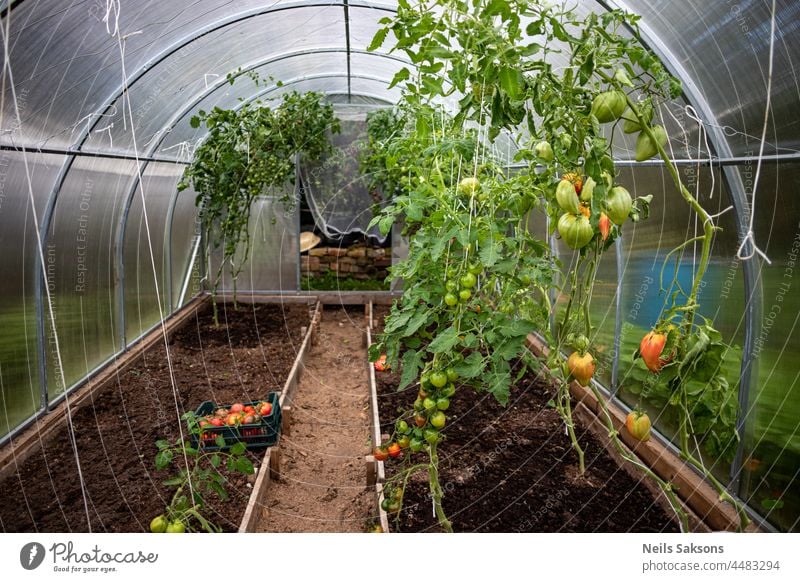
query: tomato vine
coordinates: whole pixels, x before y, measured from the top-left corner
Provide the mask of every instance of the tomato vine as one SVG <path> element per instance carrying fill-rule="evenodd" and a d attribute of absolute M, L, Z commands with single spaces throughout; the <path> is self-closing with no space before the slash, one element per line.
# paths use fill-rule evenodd
<path fill-rule="evenodd" d="M 230 269 L 236 299 L 236 281 L 249 256 L 250 240 L 248 227 L 252 205 L 258 197 L 272 193 L 280 193 L 279 199 L 290 207 L 295 203 L 294 194 L 286 194 L 285 185 L 294 183 L 296 158 L 300 154 L 311 160 L 318 160 L 330 149 L 329 132 L 339 132 L 339 123 L 334 114 L 332 105 L 325 103 L 321 94 L 312 92 L 302 94 L 294 91 L 283 96 L 279 105 L 270 108 L 263 100 L 247 102 L 236 109 L 214 108 L 211 112 L 201 111 L 191 119 L 191 127 L 198 128 L 202 123 L 208 131 L 208 136 L 195 152 L 191 165 L 187 167 L 178 188 L 182 191 L 191 185 L 198 194 L 196 198 L 200 221 L 207 240 L 206 254 L 212 249 L 222 248 L 222 260 L 210 283 L 212 295 L 216 293 L 226 266 Z M 251 75 L 257 85 L 262 82 L 257 76 Z M 235 77 L 229 74 L 231 85 Z M 217 323 L 216 302 L 214 316 Z"/>
<path fill-rule="evenodd" d="M 392 32 L 396 42 L 390 50 L 404 52 L 416 67 L 400 69 L 391 83 L 403 85 L 403 104 L 407 119 L 405 131 L 383 142 L 371 161 L 384 163 L 374 174 L 399 193 L 375 220 L 385 232 L 401 217 L 409 240 L 409 258 L 393 268 L 393 275 L 405 279 L 405 294 L 387 318 L 386 329 L 370 355 L 374 361 L 385 349 L 390 365 L 402 364 L 401 389 L 418 381 L 420 392 L 412 408 L 400 417 L 410 432 L 393 434 L 393 440 L 409 435 L 411 452 L 427 450 L 432 499 L 443 530 L 453 529 L 442 508 L 437 455 L 440 427 L 431 425 L 443 390 L 454 392 L 456 384 L 491 393 L 504 403 L 512 380 L 512 362 L 521 360 L 517 378 L 530 366 L 544 365 L 559 385 L 554 403 L 565 423 L 583 473 L 583 453 L 574 431 L 569 386 L 572 379 L 589 386 L 602 405 L 609 436 L 623 457 L 640 468 L 661 487 L 686 530 L 689 524 L 672 486 L 623 447 L 603 398 L 591 380 L 595 367 L 590 344 L 596 330 L 591 321 L 590 308 L 599 259 L 620 235 L 626 222 L 647 219 L 652 196 L 634 197 L 618 182 L 612 153 L 614 129 L 637 134 L 637 161 L 660 156 L 679 192 L 703 225 L 703 235 L 683 244 L 674 253 L 697 241 L 703 246 L 690 291 L 673 293 L 656 330 L 670 326 L 670 361 L 653 373 L 667 386 L 680 416 L 680 455 L 699 469 L 739 513 L 741 528 L 749 522 L 743 508 L 695 455 L 690 439 L 724 440 L 713 426 L 694 427 L 690 402 L 698 400 L 698 385 L 722 384 L 720 362 L 732 350 L 704 318 L 699 325 L 697 294 L 708 264 L 715 228 L 712 218 L 683 184 L 666 150 L 667 131 L 652 122 L 660 104 L 681 94 L 680 84 L 638 40 L 637 17 L 617 10 L 580 17 L 570 9 L 532 0 L 400 0 L 396 16 L 383 18 L 369 50 L 380 48 Z M 529 234 L 525 220 L 531 209 L 547 214 L 550 235 L 556 232 L 578 255 L 565 284 L 557 282 L 558 266 L 545 243 Z M 528 164 L 524 170 L 510 175 L 490 154 L 492 142 L 505 131 L 520 145 L 514 161 Z M 525 336 L 534 329 L 542 333 L 552 348 L 544 362 L 534 362 L 525 348 Z M 551 320 L 550 290 L 557 287 L 569 298 L 564 310 Z M 451 96 L 459 99 L 453 117 L 433 104 Z M 710 404 L 728 420 L 737 410 L 727 402 Z M 458 378 L 440 387 L 432 376 L 451 370 Z M 410 462 L 394 479 L 402 483 L 419 464 Z"/>

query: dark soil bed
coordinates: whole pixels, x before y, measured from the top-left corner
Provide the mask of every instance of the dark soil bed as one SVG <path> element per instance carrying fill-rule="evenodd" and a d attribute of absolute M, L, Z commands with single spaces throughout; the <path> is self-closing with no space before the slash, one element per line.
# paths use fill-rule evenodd
<path fill-rule="evenodd" d="M 441 482 L 445 491 L 444 508 L 456 532 L 677 532 L 679 526 L 656 503 L 648 490 L 619 467 L 595 438 L 579 424 L 576 428 L 586 455 L 586 475 L 578 476 L 577 460 L 559 415 L 546 404 L 553 396 L 549 387 L 529 374 L 514 386 L 508 407 L 502 407 L 489 395 L 476 395 L 468 388 L 461 388 L 451 401 L 444 441 L 439 445 Z M 398 522 L 389 521 L 393 529 L 407 532 L 440 531 L 433 514 L 426 471 L 412 478 L 406 490 Z M 390 435 L 399 411 L 407 410 L 415 398 L 416 386 L 398 393 L 399 373 L 377 372 L 377 384 L 382 432 Z M 376 320 L 380 328 L 386 309 L 376 310 Z M 393 472 L 391 460 L 386 463 L 388 478 Z"/>
<path fill-rule="evenodd" d="M 94 395 L 93 402 L 72 410 L 78 449 L 88 500 L 92 531 L 125 532 L 149 531 L 149 520 L 163 512 L 173 492 L 160 484 L 174 472 L 154 470 L 155 440 L 177 438 L 179 422 L 164 346 L 160 344 L 145 353 L 114 381 Z M 309 323 L 307 305 L 242 305 L 235 311 L 230 304 L 220 308 L 220 327 L 214 328 L 210 304 L 173 334 L 169 348 L 177 389 L 180 415 L 208 399 L 223 404 L 264 398 L 269 391 L 281 391 L 302 341 L 301 328 Z M 0 506 L 0 526 L 3 531 L 82 532 L 89 530 L 74 456 L 65 423 L 20 465 L 17 471 L 0 484 L 4 502 Z M 252 488 L 245 475 L 231 476 L 228 486 L 229 502 L 212 499 L 206 515 L 226 531 L 237 531 Z M 261 460 L 260 454 L 250 456 L 254 462 Z"/>

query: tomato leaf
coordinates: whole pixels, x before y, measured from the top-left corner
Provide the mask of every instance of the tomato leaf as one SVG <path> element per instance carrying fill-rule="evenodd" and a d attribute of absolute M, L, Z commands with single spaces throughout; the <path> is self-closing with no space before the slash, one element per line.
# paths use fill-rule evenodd
<path fill-rule="evenodd" d="M 161 449 L 157 454 L 155 458 L 155 464 L 157 469 L 163 469 L 167 467 L 171 462 L 173 458 L 173 451 L 170 449 Z"/>
<path fill-rule="evenodd" d="M 247 475 L 255 474 L 254 467 L 251 461 L 246 457 L 243 456 L 236 459 L 236 470 L 241 473 Z"/>
<path fill-rule="evenodd" d="M 450 327 L 436 336 L 436 337 L 428 346 L 428 351 L 435 353 L 439 353 L 447 351 L 453 348 L 459 340 L 458 336 L 458 332 L 455 327 Z"/>
<path fill-rule="evenodd" d="M 453 367 L 459 375 L 464 378 L 474 378 L 480 375 L 484 367 L 484 357 L 478 352 L 473 352 L 464 360 Z"/>
<path fill-rule="evenodd" d="M 246 450 L 246 445 L 241 442 L 237 442 L 230 448 L 229 453 L 232 455 L 236 456 L 244 454 Z"/>
<path fill-rule="evenodd" d="M 385 40 L 389 31 L 389 27 L 385 27 L 378 30 L 370 43 L 367 48 L 367 52 L 372 52 L 376 50 L 381 47 Z"/>
<path fill-rule="evenodd" d="M 422 365 L 422 355 L 413 349 L 409 349 L 404 353 L 402 361 L 402 370 L 401 379 L 397 389 L 399 391 L 403 390 L 415 380 Z"/>

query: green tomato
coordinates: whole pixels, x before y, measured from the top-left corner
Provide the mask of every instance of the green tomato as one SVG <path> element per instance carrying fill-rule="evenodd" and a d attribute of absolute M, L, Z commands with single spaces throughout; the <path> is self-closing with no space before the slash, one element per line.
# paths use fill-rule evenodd
<path fill-rule="evenodd" d="M 538 143 L 535 147 L 535 152 L 538 157 L 547 162 L 554 160 L 554 153 L 552 147 L 549 142 L 543 141 Z"/>
<path fill-rule="evenodd" d="M 471 195 L 478 191 L 480 187 L 480 181 L 475 177 L 467 177 L 462 179 L 459 183 L 458 188 L 459 193 L 466 195 Z"/>
<path fill-rule="evenodd" d="M 561 216 L 558 223 L 558 231 L 563 241 L 572 249 L 579 249 L 587 245 L 595 234 L 590 223 L 589 219 L 582 215 L 578 216 L 567 213 Z"/>
<path fill-rule="evenodd" d="M 395 427 L 397 432 L 404 435 L 410 433 L 410 427 L 406 421 L 401 419 L 397 421 Z"/>
<path fill-rule="evenodd" d="M 410 447 L 409 447 L 412 452 L 417 452 L 421 451 L 424 445 L 424 441 L 417 439 L 419 438 L 412 438 L 410 442 Z"/>
<path fill-rule="evenodd" d="M 447 306 L 452 307 L 458 304 L 458 297 L 452 293 L 447 293 L 444 297 L 444 301 Z"/>
<path fill-rule="evenodd" d="M 422 411 L 424 408 L 423 400 L 419 398 L 417 398 L 414 403 L 413 406 L 414 410 L 418 412 Z"/>
<path fill-rule="evenodd" d="M 449 366 L 446 370 L 446 374 L 449 382 L 455 382 L 459 377 L 459 376 L 455 369 Z"/>
<path fill-rule="evenodd" d="M 444 427 L 446 423 L 446 416 L 442 411 L 438 411 L 432 415 L 430 419 L 430 422 L 433 427 L 437 429 L 440 429 Z M 449 406 L 449 400 L 448 403 Z"/>
<path fill-rule="evenodd" d="M 577 215 L 579 212 L 579 197 L 572 182 L 566 179 L 562 179 L 559 183 L 556 190 L 556 199 L 559 206 L 564 212 Z"/>
<path fill-rule="evenodd" d="M 600 123 L 607 123 L 612 122 L 620 118 L 623 114 L 627 106 L 626 95 L 620 91 L 608 91 L 597 94 L 594 99 L 592 104 L 591 113 L 597 118 Z"/>
<path fill-rule="evenodd" d="M 432 385 L 436 388 L 443 388 L 447 384 L 448 380 L 447 373 L 440 371 L 434 371 L 430 376 L 430 381 Z"/>
<path fill-rule="evenodd" d="M 162 514 L 156 517 L 151 521 L 150 526 L 150 531 L 153 533 L 164 533 L 168 526 L 168 522 L 166 516 Z"/>
<path fill-rule="evenodd" d="M 438 410 L 444 411 L 448 409 L 450 405 L 450 401 L 448 398 L 444 397 L 442 398 L 437 399 L 436 404 Z"/>
<path fill-rule="evenodd" d="M 477 280 L 476 276 L 469 272 L 460 278 L 460 284 L 462 288 L 470 289 L 476 286 Z"/>
<path fill-rule="evenodd" d="M 429 412 L 436 409 L 437 404 L 435 400 L 431 398 L 425 398 L 423 402 L 423 406 L 425 410 Z"/>
<path fill-rule="evenodd" d="M 456 388 L 454 384 L 451 382 L 444 388 L 443 393 L 444 397 L 449 398 L 453 396 L 456 392 Z"/>
<path fill-rule="evenodd" d="M 441 437 L 438 430 L 432 429 L 425 429 L 424 434 L 425 441 L 426 441 L 430 444 L 435 444 L 439 442 Z"/>
<path fill-rule="evenodd" d="M 623 186 L 617 186 L 611 189 L 606 200 L 607 213 L 612 222 L 620 226 L 626 221 L 630 213 L 632 205 L 632 199 L 630 194 Z"/>
<path fill-rule="evenodd" d="M 462 301 L 466 301 L 470 299 L 471 295 L 471 291 L 468 289 L 462 289 L 459 293 L 459 299 Z"/>
<path fill-rule="evenodd" d="M 482 264 L 479 262 L 478 262 L 471 264 L 468 268 L 469 273 L 470 273 L 474 275 L 479 275 L 483 272 L 484 268 Z"/>
<path fill-rule="evenodd" d="M 457 282 L 452 280 L 448 280 L 445 285 L 447 291 L 452 293 L 457 291 L 458 289 L 458 284 Z"/>
<path fill-rule="evenodd" d="M 174 521 L 169 524 L 166 528 L 166 533 L 185 533 L 185 528 L 184 524 L 180 521 Z"/>

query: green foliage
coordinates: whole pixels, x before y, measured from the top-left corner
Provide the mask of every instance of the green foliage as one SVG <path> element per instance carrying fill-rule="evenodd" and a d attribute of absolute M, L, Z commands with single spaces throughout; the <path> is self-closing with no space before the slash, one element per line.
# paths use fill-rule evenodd
<path fill-rule="evenodd" d="M 360 173 L 368 178 L 368 186 L 373 195 L 380 193 L 384 199 L 390 200 L 401 191 L 398 173 L 399 167 L 395 160 L 389 161 L 390 156 L 387 145 L 395 138 L 401 134 L 407 122 L 404 114 L 399 109 L 387 108 L 370 112 L 367 116 L 367 140 L 366 147 L 361 151 L 360 160 Z"/>
<path fill-rule="evenodd" d="M 223 260 L 212 286 L 215 291 L 225 265 L 229 263 L 234 282 L 249 255 L 248 225 L 253 201 L 273 189 L 283 192 L 286 184 L 295 182 L 295 157 L 301 153 L 310 159 L 318 159 L 330 149 L 328 132 L 339 132 L 339 125 L 331 105 L 323 102 L 322 94 L 290 92 L 277 107 L 269 108 L 261 100 L 242 105 L 238 110 L 215 108 L 210 112 L 200 111 L 191 121 L 192 127 L 206 126 L 209 135 L 195 153 L 192 163 L 186 170 L 179 185 L 181 191 L 191 184 L 198 193 L 196 204 L 200 210 L 200 219 L 210 247 L 223 249 Z M 283 193 L 282 200 L 294 205 L 294 196 Z M 235 257 L 240 247 L 244 247 L 241 256 Z"/>
<path fill-rule="evenodd" d="M 220 473 L 219 468 L 224 465 L 230 473 L 254 474 L 254 466 L 246 454 L 246 446 L 242 443 L 237 443 L 226 452 L 218 451 L 208 452 L 192 447 L 188 440 L 177 439 L 173 442 L 162 440 L 156 441 L 157 452 L 155 458 L 155 466 L 157 470 L 165 470 L 176 464 L 179 471 L 170 478 L 164 481 L 163 485 L 176 489 L 165 513 L 170 522 L 182 522 L 190 531 L 197 524 L 201 530 L 209 532 L 218 532 L 222 530 L 205 516 L 208 496 L 212 494 L 225 502 L 229 497 L 226 489 L 227 479 Z M 194 436 L 197 442 L 201 442 L 202 430 L 199 425 L 199 418 L 192 412 L 187 412 L 181 419 L 187 423 L 189 436 Z M 225 446 L 225 439 L 218 435 L 216 445 Z M 185 457 L 187 464 L 183 463 Z"/>

